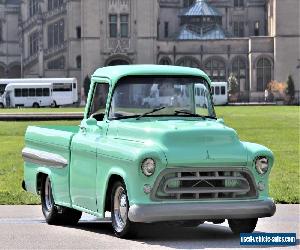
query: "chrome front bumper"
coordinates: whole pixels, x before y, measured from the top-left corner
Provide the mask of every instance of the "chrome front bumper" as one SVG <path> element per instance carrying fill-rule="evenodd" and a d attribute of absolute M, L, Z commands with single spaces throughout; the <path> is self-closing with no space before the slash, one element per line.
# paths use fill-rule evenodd
<path fill-rule="evenodd" d="M 184 203 L 172 203 L 166 204 L 162 203 L 158 204 L 142 205 L 135 204 L 129 207 L 129 220 L 135 222 L 143 222 L 147 223 L 165 221 L 188 220 L 193 220 L 197 219 L 201 220 L 224 219 L 232 219 L 255 218 L 269 217 L 275 214 L 276 208 L 274 201 L 270 198 L 265 200 L 248 201 L 226 202 L 225 201 L 219 202 Z"/>

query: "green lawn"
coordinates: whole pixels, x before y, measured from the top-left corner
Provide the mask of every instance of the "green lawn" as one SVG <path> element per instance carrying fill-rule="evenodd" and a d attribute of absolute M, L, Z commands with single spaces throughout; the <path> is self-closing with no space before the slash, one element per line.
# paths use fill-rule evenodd
<path fill-rule="evenodd" d="M 300 198 L 299 153 L 300 151 L 299 144 L 299 129 L 300 118 L 299 107 L 275 106 L 269 107 L 219 107 L 216 109 L 218 117 L 224 118 L 226 124 L 237 130 L 241 140 L 254 142 L 262 144 L 272 149 L 275 155 L 275 165 L 271 174 L 270 189 L 271 195 L 278 203 L 300 203 Z M 20 153 L 23 147 L 23 137 L 27 125 L 56 124 L 78 125 L 80 121 L 64 121 L 56 122 L 51 122 L 0 122 L 0 138 L 1 142 L 0 155 L 0 204 L 34 204 L 39 203 L 39 199 L 33 195 L 30 195 L 21 190 L 20 186 L 22 179 L 22 161 Z M 50 109 L 53 110 L 61 110 L 59 109 Z"/>

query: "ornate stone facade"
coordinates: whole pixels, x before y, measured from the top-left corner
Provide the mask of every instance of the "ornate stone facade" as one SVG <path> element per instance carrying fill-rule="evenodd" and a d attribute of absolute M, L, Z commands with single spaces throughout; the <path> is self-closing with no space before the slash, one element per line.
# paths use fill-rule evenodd
<path fill-rule="evenodd" d="M 17 78 L 21 76 L 21 65 L 20 50 L 18 34 L 19 10 L 19 1 L 15 0 L 2 0 L 0 3 L 0 78 Z"/>
<path fill-rule="evenodd" d="M 200 68 L 207 72 L 214 81 L 226 81 L 231 73 L 235 74 L 240 87 L 240 101 L 258 101 L 263 100 L 266 84 L 271 80 L 286 81 L 288 75 L 292 74 L 299 96 L 299 61 L 300 57 L 299 44 L 299 19 L 299 0 L 155 0 L 54 0 L 28 0 L 21 3 L 20 39 L 22 47 L 23 77 L 77 77 L 80 83 L 97 68 L 105 65 L 128 64 L 144 64 L 149 63 L 182 65 Z M 34 32 L 38 33 L 38 45 L 35 40 Z M 49 7 L 49 1 L 53 4 Z"/>

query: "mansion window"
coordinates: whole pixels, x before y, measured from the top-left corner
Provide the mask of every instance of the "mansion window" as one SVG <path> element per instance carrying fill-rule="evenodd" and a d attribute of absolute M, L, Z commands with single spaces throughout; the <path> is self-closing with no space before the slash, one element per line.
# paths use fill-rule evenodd
<path fill-rule="evenodd" d="M 115 38 L 119 36 L 123 38 L 129 37 L 129 15 L 127 14 L 119 14 L 121 15 L 114 14 L 110 14 L 109 17 L 109 35 L 111 38 Z"/>
<path fill-rule="evenodd" d="M 244 37 L 244 22 L 242 21 L 235 21 L 233 24 L 233 32 L 235 37 Z"/>
<path fill-rule="evenodd" d="M 109 16 L 109 25 L 110 37 L 114 38 L 117 37 L 117 26 L 118 16 L 116 14 L 112 14 L 110 15 Z"/>
<path fill-rule="evenodd" d="M 47 67 L 48 65 L 48 69 L 64 69 L 65 67 L 65 57 L 63 56 L 61 57 L 60 57 L 56 59 L 49 61 Z"/>
<path fill-rule="evenodd" d="M 76 58 L 76 68 L 81 69 L 82 65 L 81 64 L 82 58 L 81 60 L 81 55 L 78 55 Z"/>
<path fill-rule="evenodd" d="M 128 14 L 121 14 L 120 17 L 120 25 L 121 33 L 121 37 L 128 37 L 128 32 L 129 34 L 128 29 L 129 25 L 128 24 Z"/>
<path fill-rule="evenodd" d="M 240 8 L 244 7 L 244 0 L 234 0 L 234 7 L 236 8 Z"/>
<path fill-rule="evenodd" d="M 39 40 L 38 36 L 38 32 L 36 31 L 31 34 L 30 33 L 29 40 L 29 54 L 30 56 L 35 55 L 38 51 L 38 38 Z"/>
<path fill-rule="evenodd" d="M 163 58 L 159 61 L 159 65 L 170 65 L 171 63 L 169 58 L 165 57 Z"/>
<path fill-rule="evenodd" d="M 169 22 L 164 22 L 164 37 L 167 38 L 169 37 Z"/>
<path fill-rule="evenodd" d="M 260 22 L 258 21 L 257 20 L 254 24 L 254 36 L 259 36 L 260 34 L 259 35 L 260 27 Z"/>
<path fill-rule="evenodd" d="M 61 44 L 64 42 L 64 20 L 60 20 L 52 24 L 48 25 L 48 48 L 52 48 Z"/>
<path fill-rule="evenodd" d="M 185 9 L 187 7 L 193 6 L 191 5 L 195 4 L 196 0 L 184 0 L 184 5 Z"/>
<path fill-rule="evenodd" d="M 212 80 L 212 81 L 219 82 L 225 82 L 226 80 L 226 70 L 225 63 L 220 59 L 216 58 L 212 58 L 207 61 L 205 65 L 205 70 Z"/>
<path fill-rule="evenodd" d="M 179 59 L 176 64 L 176 65 L 181 66 L 196 68 L 199 68 L 200 66 L 200 64 L 195 58 L 191 57 L 184 57 L 180 59 Z"/>
<path fill-rule="evenodd" d="M 81 28 L 82 27 L 78 26 L 76 28 L 76 35 L 77 39 L 80 39 L 81 37 Z"/>
<path fill-rule="evenodd" d="M 54 9 L 58 8 L 63 5 L 63 0 L 48 0 L 48 9 L 49 11 Z"/>
<path fill-rule="evenodd" d="M 0 42 L 3 41 L 3 34 L 2 21 L 0 21 Z"/>
<path fill-rule="evenodd" d="M 241 91 L 248 90 L 248 86 L 246 86 L 246 62 L 243 58 L 239 57 L 238 57 L 236 58 L 235 58 L 232 64 L 232 72 L 236 78 L 238 82 L 239 86 L 239 87 Z"/>
<path fill-rule="evenodd" d="M 256 67 L 257 73 L 257 91 L 262 92 L 266 89 L 268 84 L 271 80 L 272 76 L 272 66 L 270 60 L 266 58 L 262 58 L 258 60 Z"/>
<path fill-rule="evenodd" d="M 29 0 L 29 16 L 31 17 L 37 14 L 39 6 L 38 5 L 38 0 Z"/>

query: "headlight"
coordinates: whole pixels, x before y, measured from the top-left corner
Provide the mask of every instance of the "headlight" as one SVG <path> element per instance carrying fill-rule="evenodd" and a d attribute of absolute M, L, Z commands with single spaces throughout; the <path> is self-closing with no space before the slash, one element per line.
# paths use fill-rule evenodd
<path fill-rule="evenodd" d="M 256 160 L 255 165 L 257 172 L 262 175 L 266 173 L 268 170 L 268 159 L 265 157 L 258 157 Z"/>
<path fill-rule="evenodd" d="M 144 160 L 141 166 L 143 174 L 148 177 L 154 174 L 155 170 L 156 167 L 155 162 L 153 159 L 149 158 L 148 158 Z"/>

